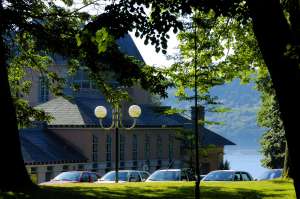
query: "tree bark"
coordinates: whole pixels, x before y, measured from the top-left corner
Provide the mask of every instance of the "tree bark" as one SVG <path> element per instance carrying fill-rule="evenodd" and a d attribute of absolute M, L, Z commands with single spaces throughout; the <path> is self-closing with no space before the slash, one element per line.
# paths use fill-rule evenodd
<path fill-rule="evenodd" d="M 289 157 L 288 146 L 286 142 L 285 149 L 285 155 L 284 162 L 283 175 L 281 175 L 285 178 L 289 178 L 290 176 L 289 170 L 290 164 Z"/>
<path fill-rule="evenodd" d="M 1 118 L 0 150 L 1 161 L 0 168 L 1 168 L 0 191 L 16 191 L 23 190 L 34 187 L 27 173 L 24 163 L 21 151 L 19 134 L 17 124 L 15 109 L 12 101 L 8 79 L 7 67 L 6 60 L 7 56 L 5 45 L 3 41 L 3 33 L 1 28 L 0 53 L 0 100 L 1 98 L 0 108 L 2 117 Z"/>
<path fill-rule="evenodd" d="M 279 0 L 248 0 L 248 4 L 252 20 L 253 20 L 253 29 L 265 62 L 269 70 L 278 100 L 281 113 L 281 117 L 284 125 L 290 158 L 291 163 L 290 168 L 290 174 L 293 179 L 297 198 L 300 198 L 300 192 L 299 171 L 300 165 L 298 160 L 297 162 L 297 153 L 298 145 L 297 132 L 299 128 L 299 120 L 297 116 L 300 112 L 300 98 L 295 88 L 299 87 L 300 83 L 300 73 L 299 62 L 290 55 L 288 53 L 288 49 L 295 46 L 295 43 L 291 29 L 285 17 L 282 9 Z"/>

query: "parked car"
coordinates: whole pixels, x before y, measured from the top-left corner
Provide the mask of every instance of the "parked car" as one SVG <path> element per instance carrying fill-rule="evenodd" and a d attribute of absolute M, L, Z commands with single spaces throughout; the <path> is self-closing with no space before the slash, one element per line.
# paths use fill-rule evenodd
<path fill-rule="evenodd" d="M 68 172 L 63 172 L 61 173 L 51 180 L 47 182 L 40 183 L 40 185 L 56 184 L 61 183 L 70 183 L 83 182 L 87 182 L 91 183 L 97 181 L 99 176 L 98 177 L 97 173 L 88 171 L 66 171 Z"/>
<path fill-rule="evenodd" d="M 201 181 L 252 181 L 253 179 L 253 178 L 249 173 L 244 171 L 228 170 L 216 170 L 207 174 Z"/>
<path fill-rule="evenodd" d="M 207 175 L 200 175 L 200 180 L 201 180 Z"/>
<path fill-rule="evenodd" d="M 258 180 L 269 180 L 277 178 L 280 178 L 282 175 L 283 169 L 272 169 L 265 171 L 259 178 L 258 176 Z"/>
<path fill-rule="evenodd" d="M 127 182 L 141 182 L 146 180 L 150 174 L 146 171 L 130 170 L 119 170 L 118 174 L 119 180 L 120 183 Z M 110 171 L 104 175 L 96 182 L 94 183 L 114 183 L 115 181 L 116 172 L 114 171 Z"/>
<path fill-rule="evenodd" d="M 163 170 L 158 170 L 153 173 L 147 178 L 146 182 L 161 181 L 189 181 L 194 180 L 194 175 L 189 172 L 188 170 L 182 169 L 161 169 Z"/>

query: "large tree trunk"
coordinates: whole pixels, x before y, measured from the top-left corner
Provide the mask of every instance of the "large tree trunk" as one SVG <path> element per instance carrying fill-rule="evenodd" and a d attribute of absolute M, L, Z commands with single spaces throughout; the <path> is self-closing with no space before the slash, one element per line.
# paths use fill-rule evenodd
<path fill-rule="evenodd" d="M 1 33 L 0 48 L 0 97 L 1 101 L 0 105 L 1 121 L 0 142 L 1 172 L 0 187 L 0 191 L 22 190 L 34 187 L 27 173 L 22 156 L 21 150 L 18 130 L 15 111 L 12 101 L 8 79 L 6 60 L 6 53 L 5 46 L 3 42 L 3 36 Z M 3 27 L 1 25 L 0 29 Z"/>
<path fill-rule="evenodd" d="M 290 158 L 291 163 L 290 168 L 290 174 L 293 179 L 297 198 L 300 198 L 300 192 L 299 171 L 300 165 L 298 160 L 297 162 L 297 152 L 299 145 L 297 137 L 299 126 L 299 121 L 298 116 L 300 112 L 300 98 L 298 93 L 300 84 L 300 73 L 299 62 L 286 52 L 288 48 L 295 46 L 295 43 L 292 32 L 283 13 L 283 9 L 281 8 L 279 0 L 248 0 L 248 4 L 253 22 L 253 27 L 262 55 L 270 73 L 279 104 L 281 113 L 281 117 L 284 125 Z"/>

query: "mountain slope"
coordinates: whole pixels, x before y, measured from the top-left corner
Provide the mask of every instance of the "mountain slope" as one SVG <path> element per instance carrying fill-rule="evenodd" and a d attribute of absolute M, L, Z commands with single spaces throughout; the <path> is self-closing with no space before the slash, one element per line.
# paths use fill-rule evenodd
<path fill-rule="evenodd" d="M 223 125 L 211 125 L 206 127 L 227 138 L 236 143 L 238 148 L 257 149 L 259 148 L 259 141 L 264 129 L 257 126 L 256 119 L 256 114 L 259 108 L 260 104 L 260 97 L 259 92 L 254 89 L 254 84 L 252 83 L 244 85 L 241 85 L 239 80 L 235 80 L 232 82 L 221 86 L 217 86 L 211 89 L 211 94 L 217 96 L 222 103 L 226 107 L 231 108 L 231 111 L 226 113 L 206 113 L 206 119 L 210 121 L 216 121 L 224 123 Z M 170 97 L 162 101 L 162 104 L 185 109 L 190 109 L 194 102 L 179 102 L 174 95 L 174 89 L 170 89 L 169 92 Z"/>

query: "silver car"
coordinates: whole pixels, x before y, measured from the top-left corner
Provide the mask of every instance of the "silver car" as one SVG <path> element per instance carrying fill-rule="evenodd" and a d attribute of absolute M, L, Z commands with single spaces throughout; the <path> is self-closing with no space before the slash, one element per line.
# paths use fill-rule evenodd
<path fill-rule="evenodd" d="M 91 183 L 97 181 L 98 177 L 99 177 L 97 173 L 88 171 L 66 171 L 68 172 L 63 172 L 61 173 L 51 180 L 47 182 L 40 183 L 39 185 L 49 185 L 54 184 L 71 183 L 87 182 Z"/>
<path fill-rule="evenodd" d="M 119 170 L 118 175 L 119 180 L 117 180 L 121 183 L 128 182 L 142 182 L 146 180 L 150 174 L 146 171 L 130 170 Z M 99 179 L 94 183 L 115 183 L 116 173 L 115 171 L 111 171 L 107 173 Z"/>
<path fill-rule="evenodd" d="M 257 179 L 260 180 L 269 180 L 277 178 L 280 178 L 282 176 L 283 170 L 284 169 L 271 169 L 266 171 Z"/>
<path fill-rule="evenodd" d="M 253 179 L 253 178 L 249 173 L 244 171 L 228 170 L 216 170 L 209 173 L 204 177 L 203 177 L 201 181 L 252 181 Z"/>
<path fill-rule="evenodd" d="M 163 181 L 189 181 L 193 179 L 189 176 L 189 175 L 187 171 L 182 169 L 161 169 L 163 170 L 158 170 L 153 173 L 147 178 L 146 182 Z"/>

